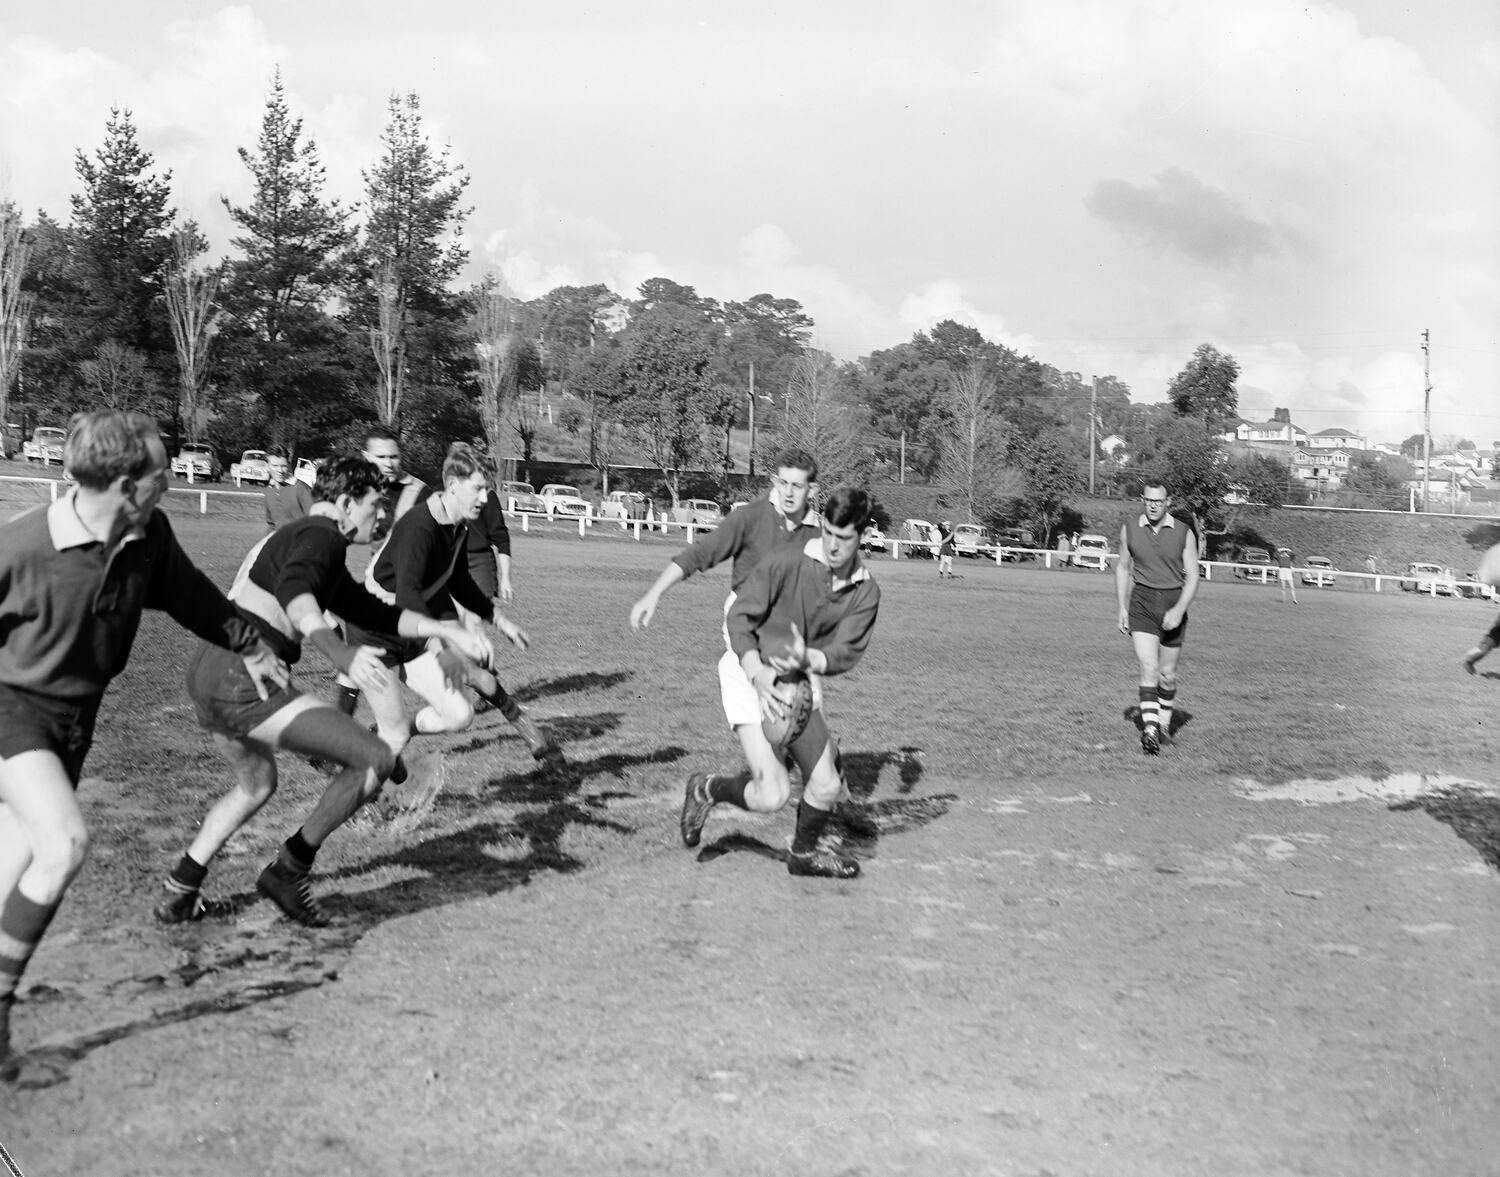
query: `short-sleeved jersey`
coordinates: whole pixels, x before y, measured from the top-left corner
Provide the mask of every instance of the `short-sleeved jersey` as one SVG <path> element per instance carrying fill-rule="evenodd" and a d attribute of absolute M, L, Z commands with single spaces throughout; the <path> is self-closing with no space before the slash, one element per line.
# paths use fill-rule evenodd
<path fill-rule="evenodd" d="M 1152 529 L 1143 513 L 1126 524 L 1126 541 L 1133 565 L 1133 579 L 1135 584 L 1154 589 L 1171 589 L 1183 587 L 1186 581 L 1185 552 L 1190 530 L 1186 524 L 1168 513 L 1158 528 Z"/>
<path fill-rule="evenodd" d="M 229 596 L 256 625 L 267 641 L 288 664 L 300 659 L 302 636 L 285 611 L 291 601 L 302 595 L 311 595 L 320 607 L 365 628 L 395 634 L 402 610 L 379 600 L 349 575 L 345 561 L 349 542 L 331 517 L 314 515 L 287 524 L 252 548 L 242 563 Z"/>

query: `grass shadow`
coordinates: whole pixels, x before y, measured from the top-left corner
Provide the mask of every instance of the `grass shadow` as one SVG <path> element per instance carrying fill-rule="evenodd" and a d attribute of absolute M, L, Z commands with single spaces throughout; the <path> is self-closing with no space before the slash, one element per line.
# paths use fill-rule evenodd
<path fill-rule="evenodd" d="M 1391 804 L 1389 809 L 1402 812 L 1420 809 L 1452 829 L 1458 837 L 1475 849 L 1485 863 L 1500 872 L 1500 798 L 1470 790 L 1443 789 Z"/>
<path fill-rule="evenodd" d="M 1462 534 L 1462 538 L 1471 547 L 1477 550 L 1484 551 L 1500 542 L 1500 524 L 1490 523 L 1480 523 Z"/>

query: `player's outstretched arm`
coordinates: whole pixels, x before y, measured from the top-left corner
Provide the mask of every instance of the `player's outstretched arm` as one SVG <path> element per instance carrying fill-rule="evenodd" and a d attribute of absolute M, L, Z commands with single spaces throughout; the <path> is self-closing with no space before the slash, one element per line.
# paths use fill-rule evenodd
<path fill-rule="evenodd" d="M 662 596 L 672 587 L 683 580 L 685 575 L 681 567 L 675 562 L 669 562 L 649 589 L 630 609 L 630 624 L 633 632 L 649 626 Z"/>
<path fill-rule="evenodd" d="M 1130 553 L 1128 538 L 1128 526 L 1122 525 L 1120 536 L 1120 555 L 1115 568 L 1118 611 L 1118 627 L 1121 633 L 1129 635 L 1129 603 L 1133 580 L 1133 560 Z"/>
<path fill-rule="evenodd" d="M 519 649 L 524 651 L 529 647 L 530 641 L 529 635 L 520 626 L 510 619 L 497 607 L 493 612 L 492 623 L 506 639 Z"/>

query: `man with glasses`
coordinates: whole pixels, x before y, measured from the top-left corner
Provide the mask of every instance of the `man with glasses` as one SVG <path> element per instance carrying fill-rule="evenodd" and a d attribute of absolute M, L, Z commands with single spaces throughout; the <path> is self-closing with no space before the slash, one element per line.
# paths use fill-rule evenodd
<path fill-rule="evenodd" d="M 1170 514 L 1171 495 L 1165 481 L 1155 480 L 1143 485 L 1141 514 L 1122 525 L 1119 560 L 1116 567 L 1119 630 L 1132 638 L 1139 665 L 1139 691 L 1142 750 L 1148 755 L 1158 755 L 1162 741 L 1169 740 L 1177 683 L 1177 666 L 1185 634 L 1188 608 L 1198 586 L 1198 544 L 1192 528 Z"/>
<path fill-rule="evenodd" d="M 682 550 L 669 562 L 648 591 L 631 607 L 630 624 L 635 632 L 649 626 L 664 593 L 694 573 L 702 572 L 731 559 L 730 591 L 723 606 L 726 619 L 738 593 L 765 558 L 786 551 L 801 551 L 805 544 L 818 536 L 819 519 L 809 506 L 817 486 L 818 465 L 812 456 L 795 448 L 779 455 L 768 495 L 729 513 L 719 526 Z M 726 649 L 719 662 L 721 694 L 731 726 L 736 726 L 730 707 L 743 675 L 737 656 L 732 652 L 727 626 L 722 630 Z M 743 729 L 737 727 L 750 764 L 757 764 Z"/>

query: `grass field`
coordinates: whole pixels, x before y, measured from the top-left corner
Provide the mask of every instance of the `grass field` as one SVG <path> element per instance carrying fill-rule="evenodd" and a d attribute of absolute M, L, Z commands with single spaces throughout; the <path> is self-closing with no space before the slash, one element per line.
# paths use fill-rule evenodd
<path fill-rule="evenodd" d="M 1135 660 L 1116 627 L 1112 576 L 960 561 L 961 580 L 940 582 L 930 561 L 874 561 L 885 596 L 874 643 L 857 671 L 830 686 L 828 708 L 862 818 L 842 831 L 867 876 L 849 885 L 788 879 L 780 861 L 792 818 L 714 814 L 699 855 L 681 849 L 675 819 L 686 773 L 735 763 L 714 676 L 725 573 L 689 581 L 669 594 L 650 632 L 631 635 L 625 614 L 676 545 L 554 530 L 516 536 L 516 616 L 536 640 L 530 653 L 505 655 L 504 677 L 569 753 L 567 772 L 538 771 L 493 712 L 464 734 L 430 740 L 422 779 L 444 778 L 436 796 L 398 790 L 387 813 L 336 833 L 319 861 L 318 890 L 339 923 L 320 933 L 289 926 L 253 897 L 254 873 L 309 807 L 324 778 L 284 756 L 282 791 L 217 864 L 208 886 L 244 904 L 229 925 L 162 931 L 149 917 L 161 879 L 226 779 L 180 685 L 191 638 L 155 616 L 143 628 L 130 669 L 113 685 L 82 790 L 94 836 L 90 859 L 29 972 L 15 1025 L 30 1077 L 3 1097 L 0 1137 L 28 1173 L 360 1172 L 1193 1174 L 1487 1172 L 1500 1140 L 1493 1119 L 1500 802 L 1494 800 L 1496 676 L 1465 677 L 1457 660 L 1494 617 L 1480 603 L 1300 588 L 1301 606 L 1280 606 L 1275 586 L 1206 584 L 1192 610 L 1179 699 L 1186 724 L 1159 760 L 1142 757 L 1133 720 Z M 183 546 L 223 584 L 260 531 L 256 521 L 173 509 Z M 1348 778 L 1370 786 L 1366 799 L 1320 806 L 1254 798 L 1257 790 Z"/>

